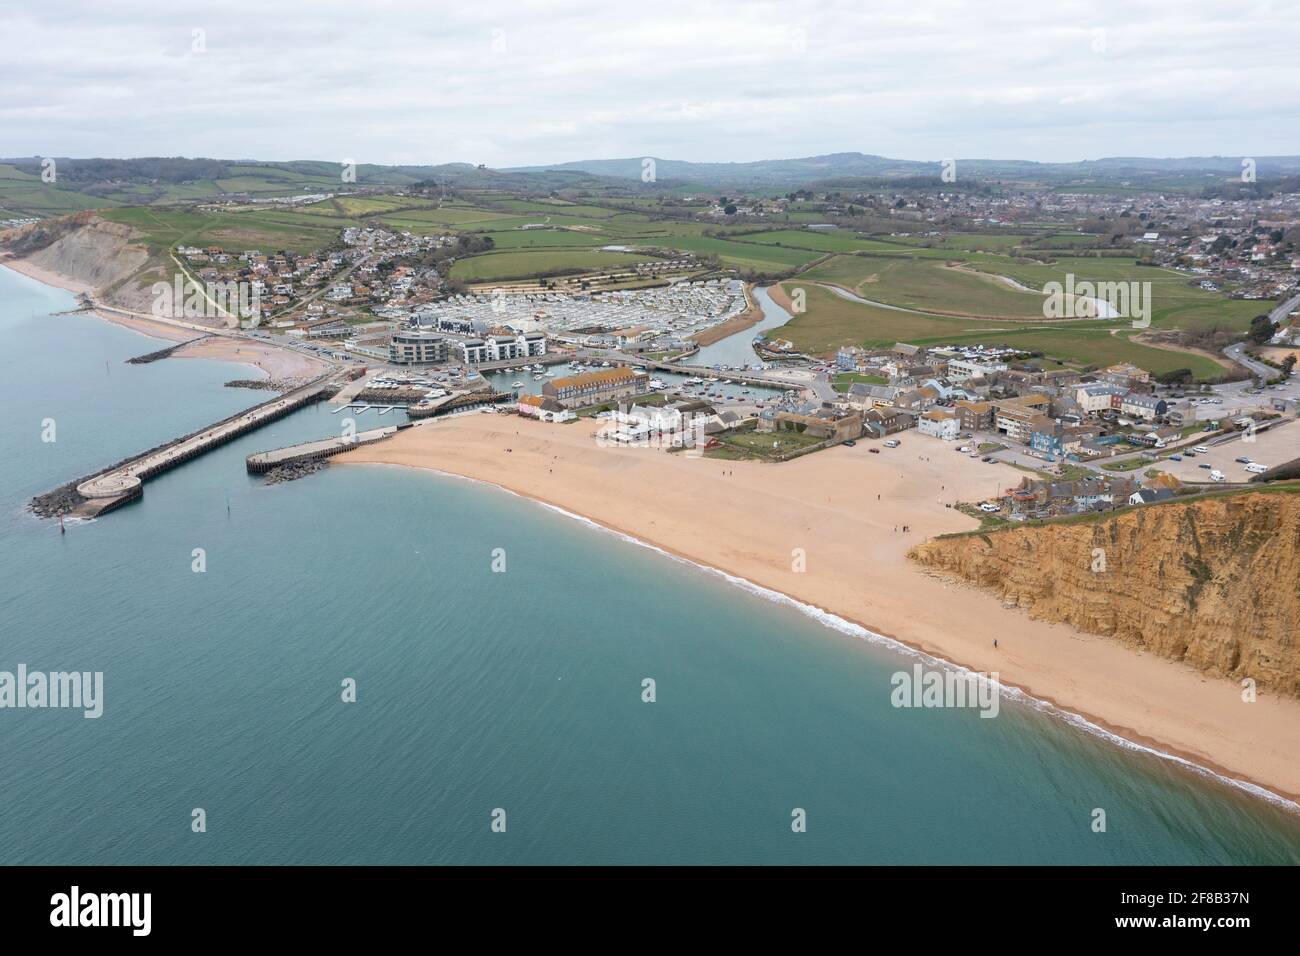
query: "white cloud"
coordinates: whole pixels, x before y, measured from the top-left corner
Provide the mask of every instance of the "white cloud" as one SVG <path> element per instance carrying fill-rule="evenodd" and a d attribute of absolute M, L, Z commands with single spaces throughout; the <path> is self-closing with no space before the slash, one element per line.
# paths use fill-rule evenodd
<path fill-rule="evenodd" d="M 972 4 L 935 0 L 763 3 L 662 0 L 645 5 L 584 2 L 486 2 L 444 8 L 416 2 L 317 2 L 289 6 L 243 0 L 167 7 L 131 0 L 109 4 L 50 0 L 0 15 L 6 55 L 0 62 L 0 155 L 138 156 L 177 155 L 278 159 L 355 157 L 364 162 L 531 164 L 587 158 L 651 155 L 697 160 L 736 161 L 853 150 L 915 160 L 946 156 L 1068 160 L 1109 155 L 1300 154 L 1300 10 L 1293 5 L 1192 0 L 1177 5 L 1130 0 L 1053 5 L 1019 0 Z M 205 30 L 206 52 L 192 52 L 193 30 Z"/>

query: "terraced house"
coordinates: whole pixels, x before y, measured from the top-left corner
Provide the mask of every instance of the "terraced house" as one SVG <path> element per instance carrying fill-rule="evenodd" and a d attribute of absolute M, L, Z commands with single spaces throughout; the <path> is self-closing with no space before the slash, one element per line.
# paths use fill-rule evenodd
<path fill-rule="evenodd" d="M 544 382 L 542 389 L 543 395 L 554 399 L 571 408 L 578 408 L 641 395 L 647 391 L 649 376 L 626 368 L 600 370 Z"/>

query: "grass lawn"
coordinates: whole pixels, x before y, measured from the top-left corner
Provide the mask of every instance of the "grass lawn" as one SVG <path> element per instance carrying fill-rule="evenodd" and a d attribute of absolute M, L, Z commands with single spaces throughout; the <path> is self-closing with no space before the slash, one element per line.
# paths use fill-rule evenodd
<path fill-rule="evenodd" d="M 888 385 L 888 380 L 882 376 L 860 373 L 837 373 L 832 379 L 832 385 L 837 392 L 847 392 L 852 384 Z"/>
<path fill-rule="evenodd" d="M 822 443 L 823 439 L 793 431 L 761 432 L 754 430 L 741 430 L 716 436 L 723 447 L 707 451 L 705 456 L 730 458 L 743 457 L 768 459 Z"/>

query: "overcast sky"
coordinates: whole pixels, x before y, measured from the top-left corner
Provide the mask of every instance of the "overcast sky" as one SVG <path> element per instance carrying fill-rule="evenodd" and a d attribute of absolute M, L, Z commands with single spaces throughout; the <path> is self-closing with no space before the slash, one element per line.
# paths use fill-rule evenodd
<path fill-rule="evenodd" d="M 986 158 L 1062 161 L 1122 155 L 1155 156 L 1300 154 L 1300 3 L 1196 0 L 1075 3 L 930 0 L 778 3 L 657 0 L 438 3 L 233 0 L 215 3 L 9 1 L 0 14 L 0 156 L 193 156 L 424 164 L 457 161 L 509 166 L 598 158 L 653 156 L 701 161 L 744 161 L 854 150 L 905 159 Z"/>

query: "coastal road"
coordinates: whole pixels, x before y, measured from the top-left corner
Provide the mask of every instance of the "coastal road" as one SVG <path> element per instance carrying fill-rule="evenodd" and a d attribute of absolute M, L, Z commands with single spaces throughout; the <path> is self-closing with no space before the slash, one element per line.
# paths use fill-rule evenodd
<path fill-rule="evenodd" d="M 1226 347 L 1223 351 L 1225 355 L 1245 368 L 1254 376 L 1263 380 L 1275 377 L 1279 371 L 1245 354 L 1245 343 L 1238 343 Z M 1279 326 L 1295 309 L 1300 308 L 1300 292 L 1280 303 L 1269 312 L 1270 321 Z"/>
<path fill-rule="evenodd" d="M 1226 347 L 1223 351 L 1226 356 L 1249 371 L 1254 376 L 1262 380 L 1266 380 L 1277 375 L 1279 371 L 1252 358 L 1245 353 L 1244 343 L 1238 343 Z"/>

